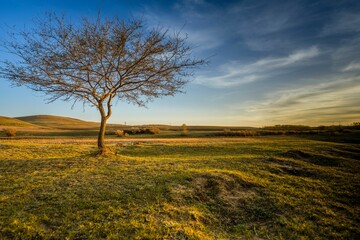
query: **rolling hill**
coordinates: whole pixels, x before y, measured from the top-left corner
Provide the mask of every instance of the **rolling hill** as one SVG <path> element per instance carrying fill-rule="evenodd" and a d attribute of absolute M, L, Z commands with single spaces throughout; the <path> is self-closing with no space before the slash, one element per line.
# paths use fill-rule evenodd
<path fill-rule="evenodd" d="M 4 117 L 0 117 L 0 125 L 7 126 L 14 126 L 31 127 L 44 128 L 56 130 L 98 130 L 100 124 L 96 122 L 85 121 L 79 119 L 61 116 L 47 115 L 34 115 L 30 116 L 25 116 L 13 118 Z M 156 127 L 163 131 L 181 131 L 181 125 L 148 124 L 142 125 L 127 125 L 112 123 L 107 123 L 107 131 L 113 131 L 119 129 L 125 129 L 133 127 L 145 128 L 152 127 Z M 255 129 L 251 127 L 241 127 L 207 126 L 193 126 L 189 125 L 191 126 L 187 126 L 188 130 L 193 131 L 222 131 L 225 129 L 239 130 L 250 129 Z"/>
<path fill-rule="evenodd" d="M 33 124 L 45 127 L 56 128 L 54 129 L 71 130 L 87 130 L 96 129 L 99 127 L 99 123 L 85 121 L 73 118 L 59 116 L 45 115 L 36 115 L 32 116 L 28 116 L 18 117 L 15 119 L 20 120 L 26 122 L 30 124 Z"/>
<path fill-rule="evenodd" d="M 28 127 L 33 128 L 40 127 L 31 123 L 14 118 L 2 116 L 0 116 L 0 126 L 5 127 Z"/>

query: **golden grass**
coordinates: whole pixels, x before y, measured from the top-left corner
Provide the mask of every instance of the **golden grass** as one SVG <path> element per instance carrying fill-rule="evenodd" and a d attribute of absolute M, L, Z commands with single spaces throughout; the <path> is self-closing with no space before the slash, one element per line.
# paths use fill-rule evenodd
<path fill-rule="evenodd" d="M 1 116 L 0 117 L 0 128 L 5 127 L 10 127 L 8 126 L 15 127 L 22 127 L 35 128 L 39 126 L 37 126 L 32 124 L 25 121 L 22 121 L 18 119 L 14 118 L 7 117 Z"/>
<path fill-rule="evenodd" d="M 85 121 L 73 118 L 59 116 L 43 115 L 33 115 L 35 116 L 18 117 L 17 119 L 33 124 L 45 127 L 48 127 L 56 129 L 96 129 L 99 127 L 99 123 Z"/>

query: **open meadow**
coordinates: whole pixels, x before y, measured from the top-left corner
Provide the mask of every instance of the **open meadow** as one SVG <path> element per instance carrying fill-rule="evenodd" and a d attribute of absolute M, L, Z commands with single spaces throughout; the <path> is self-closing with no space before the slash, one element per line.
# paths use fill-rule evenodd
<path fill-rule="evenodd" d="M 233 1 L 195 0 L 154 1 L 96 0 L 58 1 L 40 0 L 34 1 L 8 0 L 0 3 L 0 240 L 360 240 L 360 0 Z"/>
<path fill-rule="evenodd" d="M 2 137 L 0 141 L 0 239 L 360 239 L 360 207 L 360 145 L 355 143 L 337 142 L 292 136 L 222 137 L 129 137 L 125 138 L 107 137 L 107 144 L 113 153 L 105 156 L 95 156 L 96 140 L 93 136 L 78 138 L 73 136 L 51 137 L 24 136 L 11 139 Z"/>

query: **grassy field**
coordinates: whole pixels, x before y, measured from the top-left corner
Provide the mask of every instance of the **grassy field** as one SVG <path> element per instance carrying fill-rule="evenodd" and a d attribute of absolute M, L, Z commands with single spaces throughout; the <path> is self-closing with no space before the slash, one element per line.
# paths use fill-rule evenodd
<path fill-rule="evenodd" d="M 108 145 L 116 154 L 95 158 L 95 138 L 76 139 L 72 137 L 36 139 L 0 139 L 0 239 L 360 239 L 360 207 L 360 146 L 356 144 L 312 140 L 293 136 L 274 136 L 249 138 L 144 138 L 108 139 Z"/>

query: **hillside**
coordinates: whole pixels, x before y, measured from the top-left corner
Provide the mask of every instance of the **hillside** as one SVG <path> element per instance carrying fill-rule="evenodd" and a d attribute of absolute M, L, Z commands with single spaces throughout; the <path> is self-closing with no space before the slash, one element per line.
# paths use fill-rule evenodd
<path fill-rule="evenodd" d="M 0 126 L 17 127 L 40 127 L 25 121 L 23 121 L 19 119 L 13 118 L 2 116 L 0 116 Z"/>
<path fill-rule="evenodd" d="M 36 115 L 32 116 L 28 116 L 18 117 L 16 119 L 32 124 L 35 124 L 41 126 L 54 128 L 58 129 L 77 130 L 93 129 L 97 129 L 99 125 L 98 123 L 85 121 L 73 118 L 59 116 L 43 115 Z"/>

